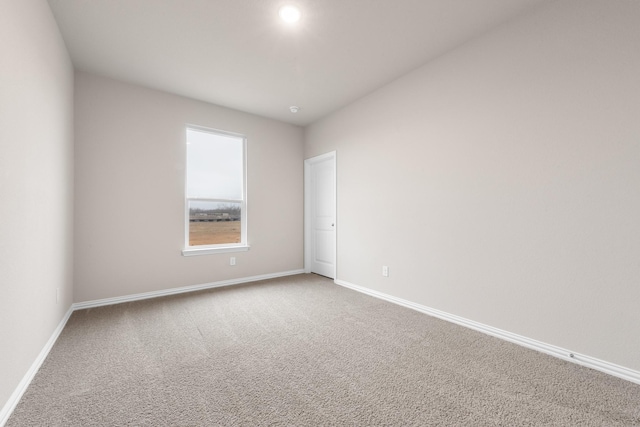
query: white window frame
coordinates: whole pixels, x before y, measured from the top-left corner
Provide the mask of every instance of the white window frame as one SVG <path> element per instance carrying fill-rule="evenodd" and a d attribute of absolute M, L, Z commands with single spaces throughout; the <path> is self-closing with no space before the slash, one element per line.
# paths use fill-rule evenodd
<path fill-rule="evenodd" d="M 247 142 L 246 135 L 215 129 L 208 128 L 196 125 L 186 124 L 184 135 L 185 139 L 184 143 L 185 151 L 185 167 L 184 220 L 184 237 L 185 235 L 184 248 L 182 251 L 182 256 L 190 256 L 220 253 L 227 253 L 247 251 L 251 248 L 248 243 L 247 226 Z M 243 182 L 242 185 L 243 198 L 241 200 L 223 199 L 187 198 L 187 174 L 188 170 L 187 157 L 187 143 L 186 139 L 188 130 L 192 130 L 224 136 L 230 136 L 242 139 L 243 166 L 242 177 Z M 204 201 L 221 202 L 240 203 L 241 207 L 241 243 L 231 243 L 189 246 L 189 225 L 190 221 L 189 206 L 189 201 Z"/>

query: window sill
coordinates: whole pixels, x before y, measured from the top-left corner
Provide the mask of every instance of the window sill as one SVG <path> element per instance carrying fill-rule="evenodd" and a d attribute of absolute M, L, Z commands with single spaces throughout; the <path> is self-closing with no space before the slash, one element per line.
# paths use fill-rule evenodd
<path fill-rule="evenodd" d="M 186 248 L 182 250 L 182 256 L 195 256 L 212 254 L 221 253 L 225 253 L 242 252 L 250 250 L 250 246 L 246 245 L 240 245 L 238 246 L 210 247 L 198 248 L 193 247 L 191 248 Z"/>

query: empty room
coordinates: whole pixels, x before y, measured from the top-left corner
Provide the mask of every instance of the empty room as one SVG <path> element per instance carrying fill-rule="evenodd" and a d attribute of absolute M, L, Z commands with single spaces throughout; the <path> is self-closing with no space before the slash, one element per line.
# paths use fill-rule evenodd
<path fill-rule="evenodd" d="M 0 0 L 0 426 L 102 426 L 549 425 L 640 426 L 640 0 Z"/>

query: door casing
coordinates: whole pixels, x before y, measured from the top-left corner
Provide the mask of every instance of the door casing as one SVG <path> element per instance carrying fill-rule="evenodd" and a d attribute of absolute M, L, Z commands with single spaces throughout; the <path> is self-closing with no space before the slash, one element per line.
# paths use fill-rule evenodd
<path fill-rule="evenodd" d="M 323 154 L 304 160 L 304 269 L 306 273 L 311 273 L 312 267 L 313 246 L 312 227 L 313 222 L 312 215 L 312 209 L 313 189 L 311 172 L 312 166 L 320 162 L 329 161 L 333 161 L 333 199 L 334 203 L 333 210 L 333 221 L 334 225 L 333 230 L 333 274 L 331 278 L 335 280 L 337 277 L 337 231 L 338 227 L 337 214 L 337 155 L 336 151 Z"/>

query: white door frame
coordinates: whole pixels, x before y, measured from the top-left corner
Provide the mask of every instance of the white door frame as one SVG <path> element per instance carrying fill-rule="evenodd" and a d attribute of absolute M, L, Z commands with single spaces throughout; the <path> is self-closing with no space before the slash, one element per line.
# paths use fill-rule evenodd
<path fill-rule="evenodd" d="M 334 235 L 334 258 L 333 262 L 334 268 L 334 281 L 337 280 L 337 228 L 338 224 L 337 217 L 337 151 L 334 151 L 304 160 L 304 271 L 311 274 L 312 254 L 312 231 L 311 226 L 312 222 L 311 201 L 312 199 L 311 194 L 312 190 L 311 179 L 311 165 L 329 159 L 333 159 L 334 165 L 334 190 L 335 209 L 334 216 L 335 220 Z"/>

